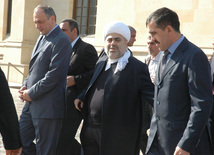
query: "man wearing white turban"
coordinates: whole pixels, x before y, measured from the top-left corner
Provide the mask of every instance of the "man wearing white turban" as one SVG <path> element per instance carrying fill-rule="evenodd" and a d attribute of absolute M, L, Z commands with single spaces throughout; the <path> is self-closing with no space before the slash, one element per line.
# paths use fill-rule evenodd
<path fill-rule="evenodd" d="M 81 140 L 84 152 L 84 155 L 137 155 L 139 154 L 142 125 L 142 111 L 144 98 L 153 104 L 153 95 L 154 87 L 151 81 L 148 70 L 147 65 L 138 60 L 131 55 L 127 44 L 130 38 L 130 30 L 123 22 L 111 22 L 105 26 L 103 33 L 105 44 L 105 50 L 107 55 L 100 58 L 97 62 L 93 76 L 88 87 L 74 102 L 76 108 L 84 113 L 84 123 L 81 135 Z"/>

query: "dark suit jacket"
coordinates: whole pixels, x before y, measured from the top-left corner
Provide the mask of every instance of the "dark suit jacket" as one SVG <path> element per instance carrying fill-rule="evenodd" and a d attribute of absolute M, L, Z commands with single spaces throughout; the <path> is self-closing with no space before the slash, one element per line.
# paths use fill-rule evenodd
<path fill-rule="evenodd" d="M 33 51 L 33 54 L 30 62 L 29 71 L 29 75 L 25 80 L 23 85 L 24 85 L 29 89 L 28 93 L 32 100 L 32 102 L 27 102 L 25 105 L 23 110 L 30 108 L 31 112 L 33 118 L 63 118 L 65 114 L 66 100 L 67 96 L 66 95 L 66 79 L 68 70 L 71 51 L 72 51 L 70 41 L 67 35 L 60 30 L 59 26 L 51 32 L 48 36 L 43 39 L 46 39 L 42 43 L 40 47 L 36 50 L 40 37 L 38 40 Z"/>
<path fill-rule="evenodd" d="M 75 44 L 73 48 L 73 52 L 71 56 L 68 74 L 74 76 L 75 81 L 76 83 L 74 86 L 70 87 L 67 88 L 68 102 L 68 117 L 74 117 L 78 116 L 76 108 L 75 108 L 73 103 L 77 96 L 85 89 L 86 89 L 93 75 L 94 70 L 96 62 L 98 58 L 97 53 L 95 49 L 92 45 L 85 42 L 80 38 L 79 38 Z"/>
<path fill-rule="evenodd" d="M 21 147 L 21 142 L 20 138 L 19 125 L 16 111 L 11 93 L 10 92 L 7 81 L 4 74 L 0 68 L 0 92 L 1 96 L 0 105 L 0 132 L 3 138 L 3 141 L 5 149 L 17 149 Z"/>
<path fill-rule="evenodd" d="M 143 122 L 142 135 L 141 144 L 140 148 L 141 146 L 141 152 L 142 150 L 143 154 L 145 154 L 147 143 L 148 138 L 147 131 L 149 129 L 151 120 L 153 114 L 152 105 L 148 104 L 147 100 L 146 102 L 145 100 L 143 107 Z M 146 59 L 145 60 L 145 64 L 147 64 L 147 66 L 148 66 L 151 60 L 151 56 Z"/>
<path fill-rule="evenodd" d="M 210 67 L 206 56 L 203 51 L 191 43 L 185 38 L 184 39 L 175 51 L 169 60 L 160 78 L 159 77 L 159 69 L 157 72 L 155 82 L 154 114 L 151 122 L 149 139 L 148 140 L 147 151 L 149 150 L 156 134 L 158 135 L 158 139 L 161 146 L 164 151 L 165 155 L 173 155 L 175 148 L 177 146 L 193 154 L 205 155 L 210 155 L 210 141 L 203 139 L 209 137 L 209 128 L 206 126 L 212 109 L 212 89 L 210 71 Z"/>
<path fill-rule="evenodd" d="M 101 155 L 139 155 L 139 150 L 141 137 L 142 127 L 142 114 L 143 98 L 145 98 L 151 102 L 153 101 L 153 92 L 154 86 L 151 81 L 148 70 L 147 65 L 141 62 L 135 58 L 131 56 L 127 65 L 123 70 L 113 75 L 113 77 L 107 79 L 105 86 L 104 101 L 103 100 L 101 123 L 102 123 L 101 148 Z M 82 93 L 79 97 L 84 103 L 84 109 L 87 109 L 87 101 L 88 93 L 90 89 L 104 68 L 106 64 L 107 56 L 104 56 L 99 59 L 97 64 L 95 68 L 95 72 L 85 93 Z M 87 111 L 86 116 L 87 118 Z"/>

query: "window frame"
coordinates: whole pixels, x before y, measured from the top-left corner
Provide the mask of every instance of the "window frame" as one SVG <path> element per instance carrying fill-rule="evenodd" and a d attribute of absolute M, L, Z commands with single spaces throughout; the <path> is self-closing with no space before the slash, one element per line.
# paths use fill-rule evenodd
<path fill-rule="evenodd" d="M 81 0 L 81 6 L 79 7 L 77 5 L 79 0 L 74 0 L 73 18 L 74 19 L 78 22 L 78 23 L 80 35 L 94 35 L 95 33 L 96 25 L 97 9 L 97 0 L 95 0 L 95 6 L 91 6 L 91 1 L 93 0 L 87 0 L 88 4 L 87 2 L 87 7 L 85 7 L 84 8 L 83 3 L 85 0 Z M 83 24 L 83 19 L 85 16 L 83 14 L 83 9 L 86 8 L 87 8 L 86 25 Z M 91 15 L 90 12 L 91 8 L 95 8 L 95 10 L 94 15 Z M 79 15 L 77 15 L 77 12 L 78 8 L 82 9 L 81 10 L 81 14 Z M 93 25 L 90 24 L 90 18 L 92 18 L 94 20 Z M 82 32 L 84 25 L 86 28 L 85 32 Z M 93 27 L 93 32 L 90 31 L 90 28 Z M 77 18 L 79 17 L 80 19 L 80 23 Z"/>

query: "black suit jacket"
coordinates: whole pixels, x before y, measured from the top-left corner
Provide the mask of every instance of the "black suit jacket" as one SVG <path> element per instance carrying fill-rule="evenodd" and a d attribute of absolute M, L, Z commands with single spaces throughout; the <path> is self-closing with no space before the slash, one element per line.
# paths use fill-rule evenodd
<path fill-rule="evenodd" d="M 1 96 L 0 105 L 0 131 L 3 137 L 3 141 L 5 149 L 17 149 L 21 147 L 21 142 L 20 138 L 19 125 L 16 111 L 11 93 L 10 92 L 7 81 L 4 74 L 0 68 L 0 92 Z"/>
<path fill-rule="evenodd" d="M 108 78 L 105 84 L 105 88 L 104 99 L 102 107 L 102 114 L 101 121 L 102 125 L 101 146 L 101 155 L 138 155 L 139 153 L 140 144 L 142 128 L 142 110 L 144 98 L 152 102 L 153 100 L 154 86 L 151 81 L 148 70 L 147 65 L 143 63 L 135 58 L 131 56 L 128 60 L 129 61 L 125 68 L 115 74 L 110 78 Z M 86 91 L 82 93 L 79 97 L 84 103 L 84 109 L 87 109 L 87 103 L 88 93 L 95 82 L 99 76 L 101 72 L 105 67 L 107 59 L 107 56 L 102 56 L 98 61 L 97 65 L 96 65 L 94 74 Z M 86 112 L 86 118 L 87 116 L 87 110 Z"/>
<path fill-rule="evenodd" d="M 74 76 L 74 78 L 76 83 L 74 86 L 70 87 L 67 88 L 68 102 L 68 117 L 73 116 L 73 117 L 78 116 L 77 111 L 75 108 L 73 103 L 77 96 L 85 89 L 86 89 L 93 75 L 94 70 L 97 59 L 98 59 L 97 52 L 93 46 L 92 45 L 85 42 L 80 38 L 79 38 L 75 44 L 73 48 L 73 52 L 70 59 L 70 63 L 69 67 L 68 76 L 70 75 Z"/>
<path fill-rule="evenodd" d="M 191 152 L 191 154 L 207 155 L 211 155 L 210 148 L 211 144 L 208 138 L 210 136 L 207 124 L 212 108 L 212 89 L 210 67 L 206 56 L 203 51 L 191 43 L 185 38 L 184 38 L 171 57 L 166 65 L 161 77 L 159 77 L 159 69 L 158 69 L 155 80 L 154 114 L 151 122 L 149 139 L 148 140 L 147 151 L 149 150 L 153 141 L 155 136 L 158 135 L 159 143 L 164 151 L 165 155 L 171 155 L 174 153 L 176 146 L 178 146 L 186 151 Z"/>

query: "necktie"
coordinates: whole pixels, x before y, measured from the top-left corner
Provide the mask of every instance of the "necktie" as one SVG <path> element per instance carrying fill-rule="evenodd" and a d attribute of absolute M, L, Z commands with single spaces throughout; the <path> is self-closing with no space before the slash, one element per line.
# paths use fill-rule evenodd
<path fill-rule="evenodd" d="M 36 50 L 37 52 L 37 49 L 41 46 L 44 41 L 45 36 L 43 35 L 40 39 L 40 40 L 37 46 Z"/>
<path fill-rule="evenodd" d="M 167 62 L 167 58 L 170 53 L 168 50 L 166 50 L 163 55 L 163 56 L 160 66 L 159 76 L 161 77 L 163 71 Z"/>
<path fill-rule="evenodd" d="M 45 36 L 42 36 L 39 41 L 37 45 L 36 50 L 35 50 L 33 54 L 32 52 L 32 57 L 30 58 L 34 57 L 35 54 L 36 56 L 37 51 L 44 41 L 45 39 L 44 40 Z"/>

